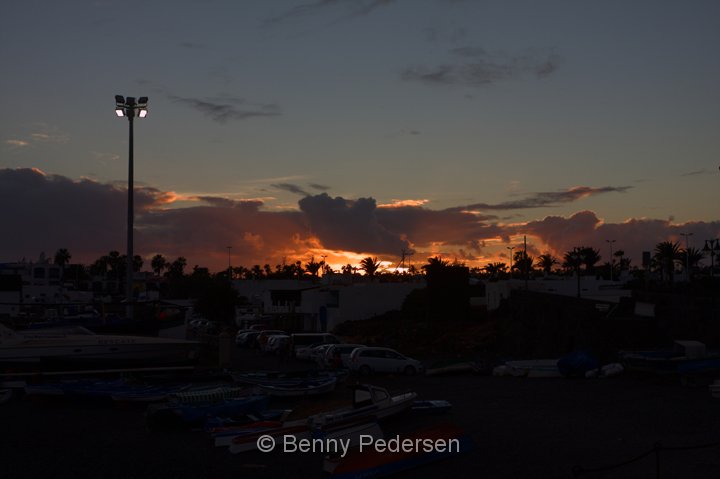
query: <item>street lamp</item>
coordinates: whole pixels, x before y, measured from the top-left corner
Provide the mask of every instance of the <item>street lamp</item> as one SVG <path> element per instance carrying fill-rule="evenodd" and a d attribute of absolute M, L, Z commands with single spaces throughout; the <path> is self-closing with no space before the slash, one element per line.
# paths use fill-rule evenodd
<path fill-rule="evenodd" d="M 680 233 L 680 235 L 685 237 L 686 247 L 685 249 L 686 253 L 686 261 L 685 268 L 687 273 L 688 279 L 688 281 L 690 281 L 690 277 L 689 258 L 689 236 L 693 236 L 693 233 Z"/>
<path fill-rule="evenodd" d="M 617 241 L 613 239 L 614 240 L 606 240 L 607 243 L 609 243 L 610 249 L 610 280 L 612 283 L 613 279 L 614 261 L 613 255 L 613 251 L 612 244 Z"/>
<path fill-rule="evenodd" d="M 133 275 L 134 271 L 133 264 L 133 233 L 134 209 L 133 164 L 133 119 L 136 117 L 143 118 L 147 116 L 147 109 L 148 97 L 141 97 L 136 100 L 134 97 L 124 97 L 121 95 L 115 95 L 116 107 L 115 112 L 118 117 L 127 117 L 129 122 L 129 151 L 128 174 L 128 196 L 127 219 L 127 254 L 126 277 L 126 298 L 127 304 L 126 315 L 128 319 L 133 319 Z"/>

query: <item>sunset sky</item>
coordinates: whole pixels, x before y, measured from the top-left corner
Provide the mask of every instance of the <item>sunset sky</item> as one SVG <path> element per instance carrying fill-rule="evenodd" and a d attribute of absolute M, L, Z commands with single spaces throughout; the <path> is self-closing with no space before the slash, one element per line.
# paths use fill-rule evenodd
<path fill-rule="evenodd" d="M 530 254 L 561 253 L 579 245 L 595 246 L 607 261 L 609 238 L 639 265 L 641 252 L 664 240 L 685 241 L 679 233 L 691 233 L 691 247 L 720 236 L 720 4 L 713 0 L 578 1 L 573 0 L 285 0 L 67 1 L 27 0 L 0 4 L 0 216 L 0 262 L 31 259 L 65 246 L 77 261 L 89 262 L 111 250 L 125 251 L 128 124 L 114 114 L 114 95 L 149 96 L 149 116 L 135 122 L 136 252 L 148 258 L 156 253 L 216 269 L 226 268 L 229 245 L 234 265 L 272 264 L 324 255 L 336 267 L 370 255 L 397 264 L 402 249 L 414 249 L 413 263 L 438 254 L 473 266 L 507 259 L 507 246 L 520 246 L 526 234 Z"/>

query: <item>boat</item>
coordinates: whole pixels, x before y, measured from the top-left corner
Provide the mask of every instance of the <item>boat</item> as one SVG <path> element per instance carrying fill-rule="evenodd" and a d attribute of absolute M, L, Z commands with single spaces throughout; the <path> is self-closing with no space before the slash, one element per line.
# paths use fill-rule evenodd
<path fill-rule="evenodd" d="M 229 372 L 234 382 L 265 386 L 287 385 L 298 384 L 305 381 L 316 380 L 327 380 L 333 378 L 339 383 L 343 381 L 349 374 L 345 371 L 327 371 L 312 369 L 309 370 L 293 371 L 266 371 L 244 372 Z"/>
<path fill-rule="evenodd" d="M 384 388 L 367 384 L 356 385 L 353 392 L 353 402 L 352 407 L 344 408 L 310 416 L 309 421 L 314 427 L 357 417 L 371 417 L 380 420 L 404 411 L 410 408 L 417 396 L 416 392 L 407 392 L 393 396 Z"/>
<path fill-rule="evenodd" d="M 471 436 L 461 429 L 451 424 L 440 424 L 416 431 L 403 437 L 399 436 L 383 441 L 384 450 L 379 450 L 378 446 L 380 442 L 376 440 L 372 441 L 372 445 L 366 440 L 359 446 L 355 447 L 343 457 L 339 455 L 327 456 L 324 461 L 323 470 L 335 479 L 362 479 L 372 477 L 382 477 L 444 459 L 472 450 L 474 446 L 474 442 Z"/>
<path fill-rule="evenodd" d="M 158 401 L 167 399 L 169 395 L 189 389 L 192 385 L 190 383 L 162 386 L 146 384 L 137 384 L 129 383 L 123 379 L 109 380 L 85 379 L 67 380 L 53 382 L 35 383 L 26 384 L 24 388 L 26 396 L 49 396 L 79 399 L 113 400 L 118 401 L 137 402 L 141 400 L 145 402 Z"/>
<path fill-rule="evenodd" d="M 426 376 L 432 376 L 447 375 L 463 373 L 476 373 L 480 372 L 479 366 L 474 362 L 468 362 L 455 362 L 427 369 L 425 373 Z"/>
<path fill-rule="evenodd" d="M 452 406 L 451 403 L 445 400 L 418 400 L 411 402 L 410 411 L 414 413 L 427 414 L 441 414 L 450 410 Z"/>
<path fill-rule="evenodd" d="M 563 377 L 557 365 L 559 359 L 535 359 L 533 360 L 524 360 L 508 361 L 503 365 L 495 367 L 493 371 L 493 376 L 508 376 L 536 378 L 548 378 Z"/>
<path fill-rule="evenodd" d="M 217 416 L 228 417 L 240 417 L 249 414 L 261 412 L 267 408 L 267 396 L 253 395 L 249 396 L 211 401 L 183 402 L 171 400 L 165 403 L 153 404 L 148 407 L 145 417 L 148 428 L 157 429 L 198 426 L 202 427 L 208 418 Z"/>
<path fill-rule="evenodd" d="M 269 436 L 273 438 L 283 438 L 287 436 L 293 436 L 297 439 L 307 439 L 311 437 L 311 428 L 306 420 L 294 420 L 296 421 L 278 422 L 261 422 L 248 424 L 247 427 L 234 431 L 234 435 L 220 435 L 215 438 L 215 446 L 229 446 L 229 451 L 234 454 L 245 452 L 257 449 L 258 445 L 258 439 L 263 436 Z"/>
<path fill-rule="evenodd" d="M 643 372 L 651 372 L 659 374 L 693 374 L 709 372 L 720 370 L 720 351 L 707 351 L 705 344 L 698 341 L 682 340 L 675 340 L 672 349 L 635 351 L 619 351 L 618 357 L 623 366 L 630 371 Z"/>
<path fill-rule="evenodd" d="M 131 367 L 150 366 L 154 367 L 195 363 L 197 359 L 199 343 L 195 341 L 155 337 L 95 334 L 84 327 L 55 328 L 14 331 L 0 323 L 0 369 L 40 371 L 71 369 L 75 368 L 100 369 L 116 366 Z"/>
<path fill-rule="evenodd" d="M 274 384 L 268 384 L 258 385 L 257 388 L 262 394 L 278 397 L 301 397 L 315 395 L 326 394 L 332 392 L 335 388 L 337 381 L 335 377 L 320 379 L 296 381 Z"/>
<path fill-rule="evenodd" d="M 285 435 L 293 435 L 300 439 L 311 437 L 312 431 L 340 425 L 346 425 L 355 421 L 370 422 L 376 422 L 402 412 L 408 410 L 418 395 L 412 391 L 393 396 L 384 388 L 366 384 L 354 387 L 352 406 L 316 414 L 303 419 L 283 422 L 271 425 L 266 424 L 259 426 L 251 424 L 246 428 L 236 431 L 236 436 L 216 441 L 216 445 L 223 446 L 231 442 L 230 451 L 234 454 L 256 449 L 258 438 L 263 435 L 269 435 L 273 437 L 281 437 Z M 253 430 L 261 426 L 263 430 Z"/>

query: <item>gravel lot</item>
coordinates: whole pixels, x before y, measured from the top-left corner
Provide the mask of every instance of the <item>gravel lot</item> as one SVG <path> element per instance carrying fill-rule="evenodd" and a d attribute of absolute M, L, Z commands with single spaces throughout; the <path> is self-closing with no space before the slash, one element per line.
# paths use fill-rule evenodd
<path fill-rule="evenodd" d="M 374 377 L 366 381 L 385 386 L 393 391 L 414 390 L 424 399 L 447 399 L 454 405 L 450 413 L 440 417 L 401 416 L 384 425 L 386 437 L 439 420 L 452 422 L 465 428 L 476 439 L 475 451 L 393 476 L 399 478 L 572 478 L 575 464 L 588 468 L 622 462 L 646 452 L 659 442 L 665 446 L 701 445 L 720 441 L 720 401 L 711 397 L 707 388 L 682 386 L 677 378 L 637 377 L 623 376 L 602 380 L 533 379 L 464 375 L 441 377 Z M 0 478 L 237 478 L 321 478 L 322 455 L 306 453 L 256 452 L 234 455 L 212 445 L 212 440 L 202 431 L 151 432 L 146 429 L 142 410 L 103 404 L 60 401 L 34 401 L 23 398 L 0 406 Z M 720 446 L 682 451 L 663 451 L 660 456 L 660 478 L 720 478 Z M 234 351 L 234 367 L 245 370 L 303 368 L 306 364 L 284 362 L 249 351 Z M 634 464 L 602 473 L 582 474 L 582 478 L 624 478 L 657 477 L 654 454 Z M 350 390 L 343 386 L 326 400 L 350 399 Z M 318 408 L 318 398 L 300 401 L 300 408 Z"/>

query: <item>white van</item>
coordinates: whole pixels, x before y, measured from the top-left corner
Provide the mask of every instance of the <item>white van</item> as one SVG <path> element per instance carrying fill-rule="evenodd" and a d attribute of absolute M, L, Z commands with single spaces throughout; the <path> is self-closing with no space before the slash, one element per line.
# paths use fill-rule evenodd
<path fill-rule="evenodd" d="M 333 335 L 329 333 L 297 333 L 291 335 L 291 351 L 294 356 L 300 359 L 308 352 L 311 347 L 323 344 L 337 344 L 341 342 Z"/>

